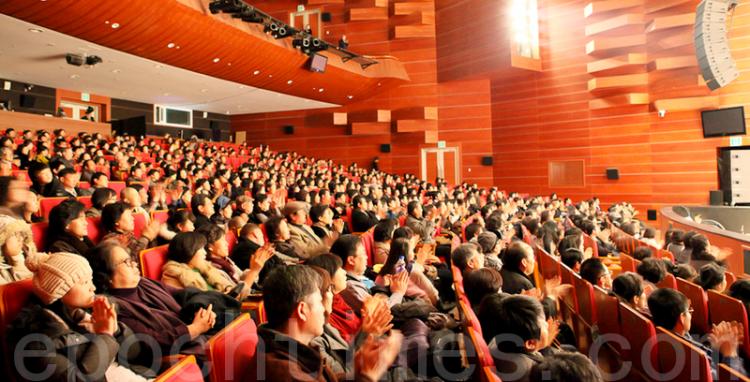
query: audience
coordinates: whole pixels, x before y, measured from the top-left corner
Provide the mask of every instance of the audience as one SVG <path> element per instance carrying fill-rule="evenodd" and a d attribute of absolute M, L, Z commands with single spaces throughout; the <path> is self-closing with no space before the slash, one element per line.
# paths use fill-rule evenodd
<path fill-rule="evenodd" d="M 84 212 L 85 206 L 80 202 L 74 199 L 67 199 L 56 206 L 50 211 L 47 235 L 48 244 L 46 249 L 50 252 L 66 252 L 81 255 L 85 255 L 94 245 L 92 241 L 88 238 L 88 222 Z"/>
<path fill-rule="evenodd" d="M 118 202 L 105 206 L 102 211 L 101 224 L 107 233 L 102 239 L 102 241 L 111 240 L 117 241 L 126 248 L 127 248 L 132 258 L 137 262 L 141 251 L 148 248 L 157 237 L 161 224 L 157 221 L 153 221 L 142 230 L 139 238 L 134 234 L 135 222 L 131 207 L 122 202 Z"/>
<path fill-rule="evenodd" d="M 582 263 L 579 271 L 580 277 L 593 285 L 598 286 L 608 291 L 611 289 L 612 285 L 611 273 L 603 263 L 600 258 L 589 258 Z"/>
<path fill-rule="evenodd" d="M 631 272 L 624 272 L 616 277 L 612 282 L 612 288 L 611 292 L 615 295 L 622 301 L 637 310 L 646 311 L 647 305 L 646 307 L 647 296 L 644 289 L 643 283 L 643 279 L 639 274 Z"/>
<path fill-rule="evenodd" d="M 463 284 L 466 295 L 474 311 L 478 312 L 480 304 L 485 297 L 492 294 L 502 293 L 503 280 L 499 272 L 492 268 L 483 268 L 471 271 L 466 274 L 463 280 Z"/>
<path fill-rule="evenodd" d="M 711 290 L 715 291 L 718 293 L 723 293 L 727 287 L 727 283 L 725 275 L 725 269 L 715 263 L 709 263 L 701 267 L 696 283 L 706 291 Z"/>
<path fill-rule="evenodd" d="M 518 241 L 511 244 L 506 250 L 502 258 L 503 262 L 503 266 L 501 272 L 503 283 L 502 289 L 504 293 L 515 294 L 521 293 L 524 291 L 534 289 L 535 286 L 530 277 L 533 273 L 535 268 L 535 257 L 532 249 L 528 244 Z"/>

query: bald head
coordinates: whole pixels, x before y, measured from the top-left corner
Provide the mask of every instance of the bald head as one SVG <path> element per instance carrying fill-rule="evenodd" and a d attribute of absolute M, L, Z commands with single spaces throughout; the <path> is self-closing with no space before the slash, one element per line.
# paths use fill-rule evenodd
<path fill-rule="evenodd" d="M 135 189 L 131 187 L 126 187 L 121 191 L 120 196 L 121 200 L 133 208 L 141 207 L 141 203 L 142 204 L 139 192 Z"/>

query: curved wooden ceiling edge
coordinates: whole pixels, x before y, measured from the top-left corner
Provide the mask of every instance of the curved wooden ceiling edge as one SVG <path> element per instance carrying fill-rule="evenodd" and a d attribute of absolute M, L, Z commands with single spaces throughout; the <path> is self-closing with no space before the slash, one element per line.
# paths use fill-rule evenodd
<path fill-rule="evenodd" d="M 61 0 L 57 1 L 16 0 L 0 3 L 0 13 L 97 44 L 155 61 L 214 77 L 272 91 L 340 105 L 361 101 L 410 81 L 404 65 L 396 59 L 381 59 L 378 64 L 363 69 L 352 60 L 345 62 L 336 54 L 324 53 L 329 59 L 325 73 L 316 73 L 308 70 L 309 57 L 292 47 L 290 39 L 277 40 L 262 32 L 261 25 L 244 23 L 225 15 L 211 15 L 207 8 L 207 0 L 130 0 L 126 1 L 108 0 Z"/>

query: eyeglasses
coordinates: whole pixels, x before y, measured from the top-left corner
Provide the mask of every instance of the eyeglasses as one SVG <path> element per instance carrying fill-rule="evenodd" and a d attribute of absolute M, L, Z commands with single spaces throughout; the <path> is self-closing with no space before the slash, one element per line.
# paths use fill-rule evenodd
<path fill-rule="evenodd" d="M 114 265 L 117 267 L 122 264 L 125 264 L 132 267 L 137 267 L 138 265 L 136 261 L 130 258 L 127 258 L 123 260 Z"/>

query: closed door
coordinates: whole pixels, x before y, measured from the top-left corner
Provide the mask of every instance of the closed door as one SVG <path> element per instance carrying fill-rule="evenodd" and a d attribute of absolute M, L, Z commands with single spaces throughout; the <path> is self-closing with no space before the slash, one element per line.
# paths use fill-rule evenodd
<path fill-rule="evenodd" d="M 320 10 L 309 10 L 301 12 L 294 12 L 290 14 L 290 25 L 294 28 L 298 30 L 302 30 L 307 26 L 309 26 L 313 36 L 320 36 L 321 34 L 320 25 L 321 27 L 321 23 L 320 16 L 321 18 Z"/>
<path fill-rule="evenodd" d="M 445 179 L 449 185 L 454 185 L 460 183 L 459 158 L 458 148 L 453 147 L 447 148 L 426 148 L 422 149 L 421 157 L 422 171 L 422 179 L 429 182 L 434 182 L 437 177 Z"/>

